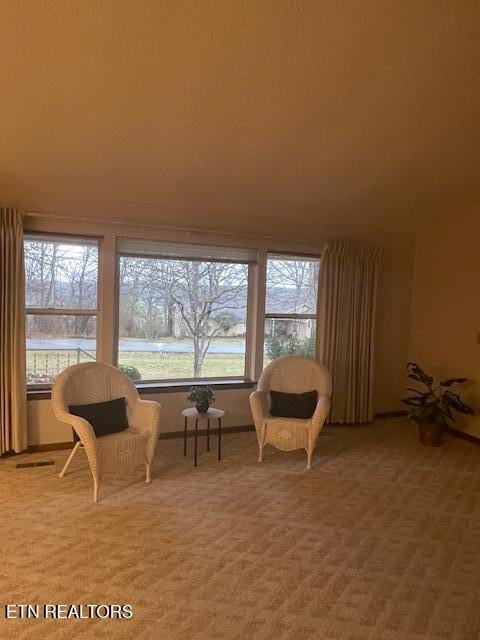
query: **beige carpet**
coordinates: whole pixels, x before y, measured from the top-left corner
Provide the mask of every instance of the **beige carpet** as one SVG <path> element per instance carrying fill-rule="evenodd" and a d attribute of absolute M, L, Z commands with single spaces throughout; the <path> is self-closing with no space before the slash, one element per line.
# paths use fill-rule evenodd
<path fill-rule="evenodd" d="M 199 467 L 194 470 L 191 457 L 183 459 L 181 440 L 160 441 L 152 485 L 146 486 L 138 473 L 132 483 L 114 481 L 103 487 L 101 503 L 92 505 L 91 479 L 83 458 L 79 457 L 64 481 L 55 477 L 67 452 L 23 456 L 0 460 L 0 603 L 0 639 L 93 638 L 181 640 L 315 639 L 336 640 L 479 639 L 480 626 L 480 448 L 450 437 L 442 449 L 427 449 L 418 444 L 413 428 L 399 418 L 361 427 L 327 428 L 320 438 L 312 473 L 304 470 L 306 458 L 301 452 L 286 454 L 267 448 L 265 463 L 257 464 L 255 434 L 245 433 L 224 436 L 224 460 L 218 464 L 214 451 L 207 455 L 202 444 Z M 4 603 L 133 604 L 134 616 L 132 620 L 4 620 Z M 57 466 L 17 470 L 14 464 L 25 459 L 54 459 Z"/>

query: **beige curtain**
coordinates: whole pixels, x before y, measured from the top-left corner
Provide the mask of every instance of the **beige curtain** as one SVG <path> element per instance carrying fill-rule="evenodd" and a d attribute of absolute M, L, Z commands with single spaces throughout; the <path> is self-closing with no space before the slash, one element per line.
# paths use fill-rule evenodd
<path fill-rule="evenodd" d="M 8 451 L 19 452 L 27 448 L 26 413 L 25 335 L 24 267 L 23 262 L 23 233 L 22 214 L 14 208 L 0 208 L 0 455 Z"/>
<path fill-rule="evenodd" d="M 325 245 L 321 260 L 318 301 L 317 354 L 319 361 L 327 367 L 331 374 L 333 385 L 332 405 L 329 421 L 339 423 L 353 423 L 373 420 L 374 352 L 374 343 L 377 283 L 381 251 L 379 247 L 357 242 L 334 241 Z"/>

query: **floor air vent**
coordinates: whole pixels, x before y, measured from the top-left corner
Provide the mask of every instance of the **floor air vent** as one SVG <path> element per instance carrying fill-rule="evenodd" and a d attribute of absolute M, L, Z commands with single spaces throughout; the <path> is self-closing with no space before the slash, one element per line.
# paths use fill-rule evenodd
<path fill-rule="evenodd" d="M 17 469 L 21 469 L 35 467 L 40 467 L 53 465 L 56 463 L 53 461 L 40 461 L 36 462 L 17 463 L 16 467 Z"/>

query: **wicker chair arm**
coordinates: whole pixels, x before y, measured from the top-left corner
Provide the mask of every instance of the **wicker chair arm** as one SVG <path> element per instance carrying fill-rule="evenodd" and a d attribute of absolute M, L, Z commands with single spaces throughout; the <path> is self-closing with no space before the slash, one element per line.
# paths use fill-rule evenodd
<path fill-rule="evenodd" d="M 130 427 L 142 431 L 149 431 L 157 434 L 159 430 L 160 420 L 161 406 L 158 402 L 139 399 L 135 402 L 130 423 Z"/>
<path fill-rule="evenodd" d="M 261 431 L 263 424 L 263 420 L 267 413 L 267 394 L 265 391 L 261 391 L 257 390 L 250 394 L 249 398 L 250 402 L 251 409 L 257 431 Z"/>
<path fill-rule="evenodd" d="M 161 406 L 158 402 L 139 399 L 135 402 L 130 422 L 130 427 L 137 430 L 149 433 L 148 458 L 149 462 L 152 460 L 159 435 L 160 427 Z"/>
<path fill-rule="evenodd" d="M 312 427 L 320 429 L 322 428 L 330 409 L 331 404 L 331 400 L 329 396 L 324 395 L 320 395 L 317 402 L 316 408 L 311 420 L 312 422 Z"/>
<path fill-rule="evenodd" d="M 93 447 L 95 447 L 96 441 L 96 437 L 95 432 L 91 424 L 83 418 L 69 413 L 57 413 L 57 419 L 62 422 L 67 424 L 72 427 L 79 437 L 84 445 L 90 444 Z"/>

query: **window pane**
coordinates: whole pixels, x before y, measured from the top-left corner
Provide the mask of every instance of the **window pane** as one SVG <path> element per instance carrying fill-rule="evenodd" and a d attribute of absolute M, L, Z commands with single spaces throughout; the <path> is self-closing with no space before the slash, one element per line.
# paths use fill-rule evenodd
<path fill-rule="evenodd" d="M 26 322 L 26 350 L 27 384 L 37 384 L 52 383 L 57 375 L 70 365 L 95 360 L 96 356 L 96 318 L 92 316 L 42 315 L 32 315 L 28 314 Z"/>
<path fill-rule="evenodd" d="M 244 264 L 174 260 L 152 258 L 120 257 L 119 337 L 118 364 L 121 368 L 134 367 L 127 372 L 132 378 L 144 380 L 243 376 L 245 368 L 245 343 L 247 302 L 248 266 Z"/>
<path fill-rule="evenodd" d="M 315 354 L 316 330 L 316 321 L 312 319 L 295 319 L 267 318 L 265 322 L 265 348 L 264 363 L 267 364 L 271 361 L 280 357 L 288 355 L 303 355 L 314 358 Z"/>
<path fill-rule="evenodd" d="M 317 291 L 319 267 L 320 260 L 298 257 L 280 258 L 276 256 L 268 258 L 267 269 L 266 314 L 316 314 L 317 300 Z"/>
<path fill-rule="evenodd" d="M 41 308 L 96 309 L 97 305 L 98 256 L 98 246 L 95 241 L 78 243 L 62 239 L 55 240 L 43 239 L 38 236 L 34 238 L 26 238 L 24 242 L 26 307 Z"/>

